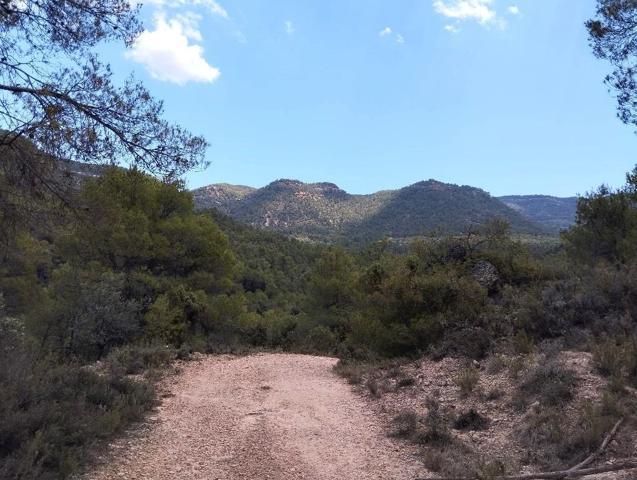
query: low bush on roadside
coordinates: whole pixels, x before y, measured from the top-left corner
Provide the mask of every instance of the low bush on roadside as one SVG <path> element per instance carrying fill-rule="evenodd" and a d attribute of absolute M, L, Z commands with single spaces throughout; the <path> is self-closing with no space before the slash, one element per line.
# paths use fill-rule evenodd
<path fill-rule="evenodd" d="M 156 344 L 154 345 L 129 345 L 113 350 L 105 360 L 110 371 L 122 374 L 138 374 L 150 369 L 158 369 L 167 366 L 175 359 L 177 354 L 175 350 L 169 346 Z"/>
<path fill-rule="evenodd" d="M 364 375 L 367 369 L 367 367 L 357 361 L 341 359 L 336 364 L 333 368 L 336 373 L 347 380 L 349 384 L 356 385 L 362 383 Z"/>
<path fill-rule="evenodd" d="M 4 355 L 0 347 L 0 363 L 4 366 L 0 371 L 0 478 L 25 480 L 65 478 L 76 470 L 86 454 L 87 448 L 121 430 L 131 422 L 139 420 L 145 411 L 155 404 L 154 390 L 149 384 L 127 379 L 117 375 L 101 375 L 71 363 L 61 363 L 54 359 L 39 359 L 26 349 L 12 350 L 11 355 Z"/>
<path fill-rule="evenodd" d="M 376 398 L 380 398 L 381 397 L 383 392 L 382 385 L 374 378 L 369 378 L 366 382 L 366 386 L 368 389 L 371 395 Z"/>

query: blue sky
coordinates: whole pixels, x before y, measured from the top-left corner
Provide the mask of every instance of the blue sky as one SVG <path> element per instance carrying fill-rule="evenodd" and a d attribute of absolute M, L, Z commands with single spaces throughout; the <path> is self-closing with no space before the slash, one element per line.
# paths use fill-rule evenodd
<path fill-rule="evenodd" d="M 155 95 L 165 100 L 167 118 L 205 136 L 211 144 L 207 157 L 212 166 L 202 172 L 193 172 L 187 178 L 190 188 L 218 182 L 262 186 L 277 178 L 334 182 L 351 193 L 364 193 L 400 187 L 428 178 L 481 187 L 495 195 L 540 193 L 564 196 L 585 192 L 603 182 L 619 186 L 636 161 L 637 136 L 615 118 L 615 103 L 602 81 L 610 66 L 592 57 L 583 23 L 594 14 L 595 0 L 218 0 L 147 0 L 142 10 L 147 30 L 132 50 L 111 46 L 106 52 L 118 75 L 133 71 Z"/>

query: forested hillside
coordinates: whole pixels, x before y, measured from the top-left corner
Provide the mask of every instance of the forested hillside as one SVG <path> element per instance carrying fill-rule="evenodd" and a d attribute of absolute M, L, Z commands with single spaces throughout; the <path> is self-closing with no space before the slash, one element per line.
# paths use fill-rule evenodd
<path fill-rule="evenodd" d="M 84 180 L 74 191 L 75 207 L 61 210 L 54 196 L 25 197 L 21 186 L 2 176 L 6 200 L 20 199 L 15 208 L 29 207 L 34 216 L 2 217 L 14 235 L 5 237 L 0 287 L 3 293 L 2 320 L 3 401 L 0 435 L 8 446 L 0 468 L 4 476 L 26 478 L 70 471 L 94 438 L 107 438 L 154 404 L 151 385 L 128 380 L 125 375 L 156 367 L 193 352 L 241 352 L 254 347 L 336 355 L 354 362 L 428 354 L 438 357 L 450 355 L 480 359 L 499 349 L 528 349 L 549 338 L 584 347 L 596 337 L 612 339 L 624 366 L 615 372 L 619 382 L 635 383 L 635 351 L 626 332 L 632 331 L 634 299 L 633 251 L 621 235 L 610 241 L 615 225 L 591 229 L 591 218 L 617 219 L 598 213 L 621 207 L 621 224 L 631 224 L 635 212 L 630 203 L 632 185 L 618 193 L 600 192 L 580 202 L 577 226 L 564 236 L 566 249 L 539 258 L 509 236 L 508 224 L 500 219 L 460 235 L 413 242 L 406 253 L 396 253 L 384 240 L 354 251 L 303 242 L 242 224 L 213 211 L 196 214 L 191 194 L 178 183 L 163 183 L 137 171 L 111 168 Z M 80 366 L 101 359 L 108 375 L 104 378 Z M 45 441 L 52 449 L 33 458 L 29 452 Z M 586 268 L 575 262 L 577 258 L 586 259 Z M 74 411 L 73 421 L 64 411 Z"/>
<path fill-rule="evenodd" d="M 442 234 L 458 234 L 472 227 L 479 227 L 495 217 L 508 221 L 514 233 L 545 233 L 543 225 L 528 218 L 477 188 L 447 184 L 432 180 L 420 182 L 398 190 L 387 190 L 368 195 L 351 195 L 331 183 L 306 184 L 295 180 L 278 180 L 260 189 L 222 184 L 200 188 L 193 191 L 196 208 L 200 210 L 215 208 L 232 217 L 249 225 L 270 229 L 299 238 L 360 245 L 386 237 L 406 238 L 425 235 L 435 232 Z"/>

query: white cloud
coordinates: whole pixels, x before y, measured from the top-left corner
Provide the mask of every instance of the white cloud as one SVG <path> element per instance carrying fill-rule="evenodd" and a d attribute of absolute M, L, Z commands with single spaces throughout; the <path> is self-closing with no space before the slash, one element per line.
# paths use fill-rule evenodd
<path fill-rule="evenodd" d="M 145 29 L 136 40 L 131 50 L 126 52 L 125 56 L 144 66 L 153 78 L 163 81 L 184 85 L 189 82 L 211 83 L 220 76 L 220 71 L 205 60 L 203 47 L 189 42 L 202 40 L 201 34 L 197 28 L 197 23 L 200 18 L 197 14 L 187 12 L 167 21 L 161 13 L 155 17 L 155 29 L 151 31 Z"/>
<path fill-rule="evenodd" d="M 511 15 L 518 15 L 521 13 L 519 7 L 516 5 L 512 5 L 508 7 L 507 10 Z"/>
<path fill-rule="evenodd" d="M 450 33 L 456 34 L 460 32 L 460 28 L 456 26 L 451 24 L 448 24 L 444 26 L 444 28 L 445 30 Z"/>
<path fill-rule="evenodd" d="M 395 38 L 396 38 L 396 42 L 400 44 L 404 44 L 405 43 L 405 39 L 404 39 L 403 35 L 399 34 L 397 34 Z"/>
<path fill-rule="evenodd" d="M 496 20 L 497 15 L 495 10 L 491 6 L 494 0 L 434 0 L 433 3 L 434 10 L 445 17 L 460 20 L 474 20 L 482 24 L 487 24 Z"/>
<path fill-rule="evenodd" d="M 225 8 L 215 0 L 131 0 L 132 5 L 138 4 L 155 5 L 160 7 L 175 8 L 186 6 L 198 6 L 206 8 L 213 14 L 229 20 L 229 14 Z"/>
<path fill-rule="evenodd" d="M 296 31 L 292 22 L 288 20 L 289 21 L 286 21 L 284 25 L 285 27 L 285 32 L 289 35 L 293 35 L 295 32 Z"/>
<path fill-rule="evenodd" d="M 384 37 L 392 34 L 392 30 L 390 27 L 386 27 L 380 31 L 379 34 L 380 37 Z"/>

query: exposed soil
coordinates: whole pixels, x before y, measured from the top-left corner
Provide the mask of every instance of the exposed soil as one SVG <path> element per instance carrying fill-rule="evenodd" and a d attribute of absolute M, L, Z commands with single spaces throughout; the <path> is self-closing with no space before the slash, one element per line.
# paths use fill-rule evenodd
<path fill-rule="evenodd" d="M 488 362 L 474 363 L 480 374 L 479 383 L 471 395 L 463 397 L 455 381 L 459 372 L 468 365 L 466 360 L 448 357 L 438 362 L 426 359 L 375 372 L 379 393 L 372 394 L 365 385 L 367 376 L 358 388 L 359 394 L 374 402 L 377 415 L 387 423 L 399 412 L 413 411 L 423 416 L 427 412 L 426 399 L 435 398 L 444 410 L 452 415 L 475 409 L 489 420 L 489 427 L 480 431 L 464 431 L 453 430 L 453 436 L 477 457 L 486 460 L 501 460 L 511 473 L 526 473 L 544 471 L 542 467 L 537 465 L 530 451 L 521 443 L 517 434 L 535 413 L 536 409 L 533 404 L 521 410 L 516 409 L 512 404 L 513 395 L 517 387 L 507 368 L 493 372 L 488 366 Z M 562 425 L 573 425 L 587 402 L 597 404 L 600 400 L 608 382 L 595 373 L 591 353 L 566 351 L 560 354 L 560 361 L 577 375 L 578 383 L 573 395 L 574 400 L 563 409 Z M 621 458 L 637 456 L 637 424 L 632 420 L 625 423 L 616 438 L 596 464 L 610 464 Z M 588 477 L 592 480 L 625 480 L 634 478 L 635 471 L 602 474 Z M 530 355 L 524 358 L 527 365 L 544 361 L 540 355 Z M 411 378 L 410 385 L 403 387 L 398 385 L 401 378 Z M 426 456 L 427 448 L 420 454 Z"/>
<path fill-rule="evenodd" d="M 161 405 L 145 424 L 112 444 L 95 469 L 83 477 L 94 480 L 115 479 L 273 479 L 357 479 L 413 479 L 426 473 L 412 446 L 387 437 L 385 427 L 368 401 L 352 392 L 351 387 L 333 373 L 332 368 L 336 360 L 331 358 L 284 354 L 260 354 L 245 357 L 209 356 L 182 364 L 180 374 L 167 377 L 161 386 L 164 398 Z"/>

